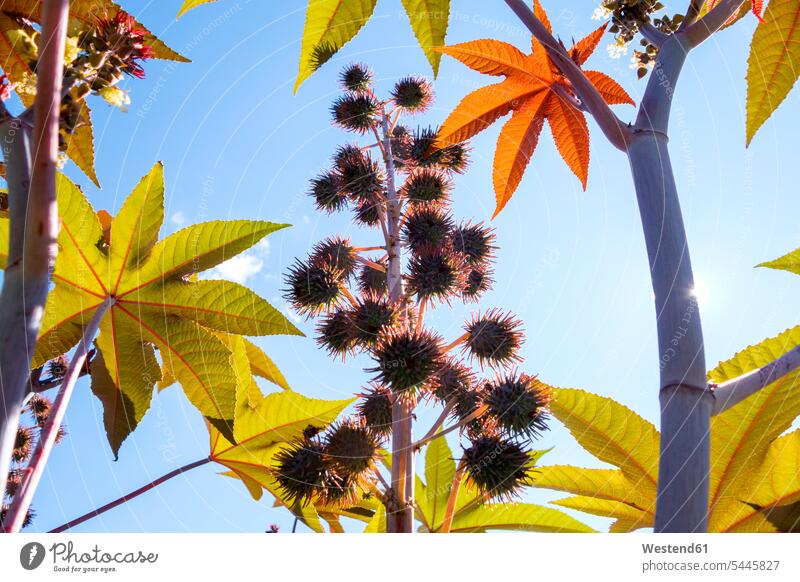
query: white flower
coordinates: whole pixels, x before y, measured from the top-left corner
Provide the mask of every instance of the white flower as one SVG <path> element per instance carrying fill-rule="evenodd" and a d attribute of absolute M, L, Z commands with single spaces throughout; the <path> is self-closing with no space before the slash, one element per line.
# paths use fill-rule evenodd
<path fill-rule="evenodd" d="M 619 59 L 623 55 L 628 54 L 628 43 L 618 41 L 614 43 L 607 46 L 607 50 L 610 58 L 615 59 Z"/>
<path fill-rule="evenodd" d="M 604 6 L 600 6 L 594 10 L 592 15 L 592 19 L 602 21 L 607 19 L 611 16 L 612 12 L 611 10 Z"/>

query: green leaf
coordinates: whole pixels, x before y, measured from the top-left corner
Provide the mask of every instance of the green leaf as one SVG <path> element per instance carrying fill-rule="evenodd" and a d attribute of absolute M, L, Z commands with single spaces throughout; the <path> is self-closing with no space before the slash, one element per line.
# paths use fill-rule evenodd
<path fill-rule="evenodd" d="M 384 533 L 387 531 L 386 514 L 385 508 L 383 504 L 379 504 L 372 518 L 363 531 L 363 533 Z"/>
<path fill-rule="evenodd" d="M 603 461 L 620 468 L 625 476 L 642 495 L 655 496 L 657 477 L 659 449 L 659 435 L 654 426 L 628 408 L 609 398 L 574 389 L 555 388 L 550 406 L 553 415 L 567 427 L 575 439 L 587 450 Z"/>
<path fill-rule="evenodd" d="M 478 506 L 471 510 L 455 516 L 451 529 L 451 533 L 475 533 L 496 530 L 530 531 L 552 533 L 590 533 L 594 530 L 562 512 L 557 510 L 532 504 L 514 503 L 504 503 Z"/>
<path fill-rule="evenodd" d="M 84 121 L 67 140 L 67 146 L 66 153 L 69 157 L 92 181 L 99 189 L 100 183 L 96 174 L 95 167 L 95 160 L 93 128 L 91 114 L 91 110 L 84 100 L 81 111 L 81 116 Z"/>
<path fill-rule="evenodd" d="M 309 0 L 302 40 L 298 73 L 294 89 L 295 93 L 306 79 L 326 62 L 359 32 L 369 19 L 373 13 L 377 0 Z"/>
<path fill-rule="evenodd" d="M 456 465 L 451 451 L 445 438 L 441 437 L 433 440 L 428 444 L 425 456 L 425 470 L 426 488 L 425 495 L 429 509 L 428 516 L 430 523 L 437 527 L 443 520 L 456 469 Z"/>
<path fill-rule="evenodd" d="M 433 70 L 435 76 L 437 76 L 442 54 L 433 49 L 443 46 L 447 31 L 450 8 L 450 0 L 401 0 L 409 18 L 413 31 Z"/>
<path fill-rule="evenodd" d="M 785 99 L 800 75 L 800 0 L 770 0 L 763 17 L 763 22 L 757 27 L 752 40 L 748 62 L 747 83 L 747 144 L 749 145 L 756 133 Z"/>
<path fill-rule="evenodd" d="M 616 527 L 612 526 L 611 533 L 619 533 L 652 526 L 654 516 L 627 504 L 616 501 L 583 496 L 575 496 L 551 502 L 555 505 L 603 517 L 613 518 L 617 520 Z"/>
<path fill-rule="evenodd" d="M 189 11 L 199 6 L 217 1 L 215 0 L 185 0 L 180 9 L 177 15 L 178 19 L 184 14 Z"/>
<path fill-rule="evenodd" d="M 593 497 L 621 502 L 636 506 L 649 513 L 653 514 L 655 509 L 652 505 L 655 498 L 642 495 L 638 492 L 636 487 L 630 482 L 620 470 L 602 469 L 592 469 L 570 466 L 543 466 L 536 469 L 534 473 L 534 487 L 555 490 L 582 496 Z"/>
<path fill-rule="evenodd" d="M 762 267 L 786 271 L 800 275 L 800 248 L 799 248 L 781 257 L 771 261 L 761 263 L 756 267 Z"/>
<path fill-rule="evenodd" d="M 290 386 L 279 369 L 264 351 L 249 340 L 245 339 L 245 345 L 251 369 L 254 374 L 267 380 L 289 391 Z"/>

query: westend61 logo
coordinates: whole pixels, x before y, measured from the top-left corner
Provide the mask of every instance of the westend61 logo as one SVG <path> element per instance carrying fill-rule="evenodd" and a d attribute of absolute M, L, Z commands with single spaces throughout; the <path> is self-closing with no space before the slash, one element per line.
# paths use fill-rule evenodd
<path fill-rule="evenodd" d="M 159 554 L 134 551 L 108 552 L 96 545 L 87 551 L 80 550 L 76 551 L 72 541 L 64 543 L 60 542 L 54 543 L 47 551 L 41 543 L 31 542 L 24 545 L 20 552 L 20 565 L 27 570 L 33 570 L 41 566 L 48 554 L 52 557 L 53 571 L 58 572 L 89 573 L 108 573 L 117 571 L 117 564 L 153 564 L 158 560 Z"/>

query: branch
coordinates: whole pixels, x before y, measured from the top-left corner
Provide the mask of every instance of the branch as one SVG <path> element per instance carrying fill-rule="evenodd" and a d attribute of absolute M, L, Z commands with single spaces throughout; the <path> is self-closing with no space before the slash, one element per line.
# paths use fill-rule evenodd
<path fill-rule="evenodd" d="M 190 470 L 208 463 L 212 460 L 209 456 L 183 466 L 174 470 L 131 492 L 84 515 L 51 530 L 47 533 L 60 533 L 91 519 L 132 499 L 154 488 L 164 482 L 174 477 Z"/>
<path fill-rule="evenodd" d="M 421 443 L 430 441 L 437 433 L 453 409 L 454 403 L 451 401 L 446 404 L 442 412 L 422 439 L 415 444 L 415 446 Z"/>
<path fill-rule="evenodd" d="M 678 31 L 683 31 L 687 27 L 695 22 L 699 14 L 703 4 L 705 0 L 691 0 L 684 17 L 684 19 L 679 26 Z"/>
<path fill-rule="evenodd" d="M 659 48 L 663 46 L 669 36 L 666 34 L 660 31 L 650 22 L 645 22 L 640 27 L 640 32 L 645 39 L 653 45 Z"/>
<path fill-rule="evenodd" d="M 706 40 L 714 33 L 720 29 L 739 9 L 743 5 L 743 0 L 722 0 L 719 4 L 704 17 L 700 20 L 687 27 L 684 32 L 692 48 L 696 47 Z"/>
<path fill-rule="evenodd" d="M 760 368 L 716 386 L 715 391 L 715 400 L 712 411 L 712 415 L 720 414 L 772 383 L 780 380 L 790 373 L 800 368 L 800 347 L 799 345 L 776 360 Z"/>
<path fill-rule="evenodd" d="M 448 500 L 442 525 L 439 529 L 439 533 L 450 533 L 455 513 L 456 504 L 458 495 L 465 471 L 465 467 L 463 463 L 459 463 L 455 472 Z"/>
<path fill-rule="evenodd" d="M 488 407 L 484 404 L 478 408 L 472 413 L 456 424 L 452 425 L 437 433 L 427 435 L 412 445 L 412 450 L 418 450 L 427 443 L 431 441 L 444 436 L 458 429 L 462 428 L 485 413 Z"/>
<path fill-rule="evenodd" d="M 613 112 L 592 83 L 586 76 L 577 64 L 570 58 L 565 49 L 553 36 L 535 15 L 529 6 L 529 2 L 522 0 L 505 0 L 507 5 L 511 8 L 533 35 L 545 48 L 549 56 L 572 85 L 575 93 L 598 124 L 606 137 L 612 145 L 623 151 L 627 150 L 628 133 L 626 127 Z"/>

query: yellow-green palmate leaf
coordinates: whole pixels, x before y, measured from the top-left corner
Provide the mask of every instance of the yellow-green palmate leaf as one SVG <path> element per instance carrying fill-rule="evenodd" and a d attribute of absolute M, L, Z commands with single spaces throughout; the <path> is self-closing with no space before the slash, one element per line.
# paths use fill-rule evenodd
<path fill-rule="evenodd" d="M 761 127 L 784 100 L 800 76 L 800 0 L 770 0 L 761 22 L 755 32 L 751 43 L 747 75 L 747 120 L 746 137 L 748 145 Z"/>
<path fill-rule="evenodd" d="M 202 5 L 211 3 L 217 0 L 184 0 L 184 1 L 176 17 L 180 17 L 187 12 Z"/>
<path fill-rule="evenodd" d="M 250 335 L 301 334 L 286 318 L 252 291 L 229 281 L 198 280 L 193 276 L 239 253 L 285 225 L 259 221 L 221 221 L 191 226 L 160 241 L 158 237 L 163 220 L 164 187 L 162 166 L 158 163 L 135 187 L 104 235 L 99 219 L 83 193 L 63 175 L 57 178 L 58 207 L 62 225 L 59 237 L 59 253 L 53 276 L 55 285 L 48 299 L 33 363 L 34 368 L 70 350 L 79 341 L 85 326 L 99 307 L 111 304 L 101 321 L 97 344 L 104 366 L 97 374 L 95 391 L 103 401 L 107 433 L 114 453 L 147 409 L 153 388 L 162 376 L 152 352 L 154 347 L 193 405 L 208 418 L 232 427 L 234 418 L 236 378 L 230 364 L 231 351 L 214 333 L 219 331 Z"/>
<path fill-rule="evenodd" d="M 413 31 L 433 70 L 434 76 L 438 75 L 441 58 L 441 53 L 432 49 L 444 45 L 448 25 L 450 8 L 450 0 L 401 0 L 411 24 Z"/>
<path fill-rule="evenodd" d="M 450 531 L 454 533 L 480 533 L 493 530 L 527 531 L 551 533 L 591 533 L 595 530 L 562 512 L 555 509 L 532 504 L 518 503 L 493 503 L 495 504 L 479 505 L 467 511 L 459 512 L 454 518 Z"/>

